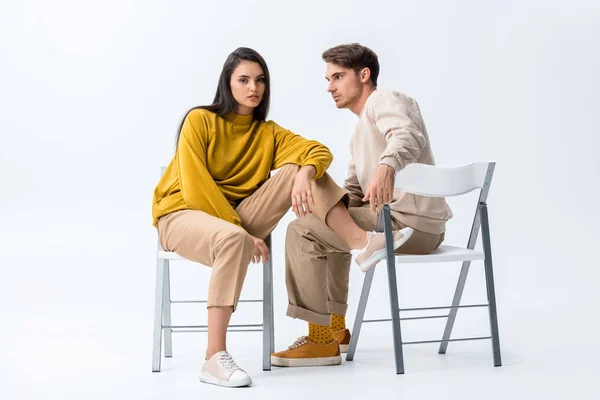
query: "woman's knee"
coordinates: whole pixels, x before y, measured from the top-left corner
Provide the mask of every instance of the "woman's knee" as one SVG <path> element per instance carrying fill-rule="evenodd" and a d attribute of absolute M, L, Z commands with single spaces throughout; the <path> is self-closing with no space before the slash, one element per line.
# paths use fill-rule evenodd
<path fill-rule="evenodd" d="M 254 244 L 253 240 L 251 236 L 247 231 L 240 227 L 235 226 L 237 227 L 227 234 L 224 237 L 220 239 L 219 244 L 227 248 L 236 248 L 240 249 L 248 247 L 253 248 Z"/>
<path fill-rule="evenodd" d="M 282 167 L 281 167 L 277 173 L 290 174 L 295 174 L 299 171 L 301 167 L 299 165 L 293 164 L 287 164 Z"/>

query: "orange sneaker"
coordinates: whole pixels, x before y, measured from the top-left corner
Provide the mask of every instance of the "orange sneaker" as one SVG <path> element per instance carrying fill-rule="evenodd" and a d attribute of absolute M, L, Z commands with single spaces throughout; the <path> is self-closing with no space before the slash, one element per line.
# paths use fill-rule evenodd
<path fill-rule="evenodd" d="M 295 341 L 287 350 L 271 354 L 271 364 L 276 366 L 289 367 L 318 366 L 328 366 L 341 364 L 340 348 L 336 340 L 328 344 L 320 345 L 313 342 L 306 336 L 302 336 Z"/>
<path fill-rule="evenodd" d="M 349 329 L 343 329 L 332 333 L 339 345 L 341 354 L 342 353 L 347 353 L 349 347 L 351 336 Z"/>

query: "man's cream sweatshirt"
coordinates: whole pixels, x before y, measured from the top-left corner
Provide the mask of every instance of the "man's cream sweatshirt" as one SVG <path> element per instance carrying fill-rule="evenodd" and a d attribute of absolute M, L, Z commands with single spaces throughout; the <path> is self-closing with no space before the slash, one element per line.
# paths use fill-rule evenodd
<path fill-rule="evenodd" d="M 350 143 L 350 159 L 347 178 L 344 183 L 344 187 L 350 194 L 350 206 L 364 206 L 362 200 L 375 170 L 381 163 L 393 167 L 396 173 L 409 164 L 416 163 L 435 165 L 427 131 L 417 101 L 399 92 L 377 89 L 368 98 L 361 112 Z M 452 212 L 444 199 L 410 194 L 394 190 L 393 200 L 390 204 L 393 216 L 401 222 L 417 230 L 434 234 L 445 233 L 445 224 L 452 216 Z"/>

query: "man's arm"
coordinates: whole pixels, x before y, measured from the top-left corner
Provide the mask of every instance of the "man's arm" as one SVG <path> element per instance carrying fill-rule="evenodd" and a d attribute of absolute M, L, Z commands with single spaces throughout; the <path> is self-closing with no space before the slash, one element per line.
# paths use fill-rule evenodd
<path fill-rule="evenodd" d="M 386 164 L 393 168 L 397 173 L 407 165 L 416 162 L 420 156 L 427 143 L 425 136 L 410 117 L 405 103 L 399 98 L 395 96 L 386 96 L 378 99 L 371 109 L 371 114 L 378 128 L 385 138 L 387 142 L 387 146 L 380 157 L 380 164 Z"/>
<path fill-rule="evenodd" d="M 403 101 L 395 96 L 382 96 L 367 110 L 379 130 L 385 137 L 387 145 L 380 157 L 380 164 L 373 174 L 366 194 L 363 200 L 371 202 L 371 211 L 375 212 L 376 208 L 381 208 L 384 204 L 392 201 L 395 178 L 395 174 L 409 164 L 417 161 L 427 142 L 425 136 L 409 116 L 407 108 Z"/>

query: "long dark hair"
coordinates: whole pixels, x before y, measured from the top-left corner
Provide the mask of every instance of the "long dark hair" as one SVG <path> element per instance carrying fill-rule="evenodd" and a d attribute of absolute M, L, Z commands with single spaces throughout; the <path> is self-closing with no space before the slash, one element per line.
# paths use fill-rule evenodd
<path fill-rule="evenodd" d="M 232 112 L 235 112 L 237 108 L 237 103 L 231 92 L 230 80 L 233 72 L 242 61 L 249 61 L 258 63 L 263 70 L 265 82 L 265 89 L 262 100 L 258 106 L 254 108 L 253 113 L 254 120 L 265 121 L 268 114 L 270 103 L 270 77 L 268 68 L 266 62 L 260 54 L 251 48 L 241 47 L 233 51 L 227 58 L 225 62 L 219 78 L 217 90 L 212 105 L 198 106 L 193 108 L 188 111 L 180 123 L 176 138 L 176 146 L 177 146 L 181 132 L 185 119 L 190 112 L 195 109 L 204 109 L 215 113 L 222 117 Z"/>

